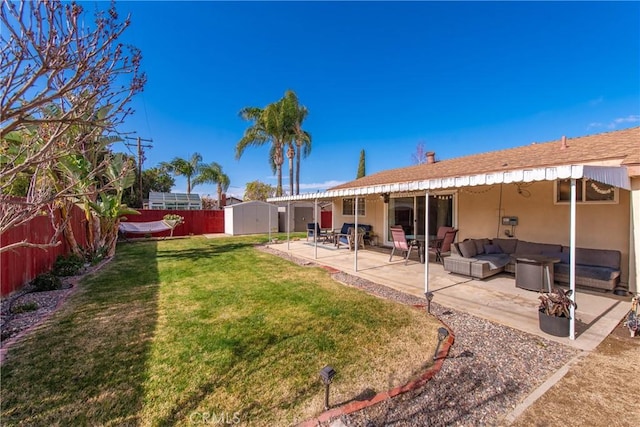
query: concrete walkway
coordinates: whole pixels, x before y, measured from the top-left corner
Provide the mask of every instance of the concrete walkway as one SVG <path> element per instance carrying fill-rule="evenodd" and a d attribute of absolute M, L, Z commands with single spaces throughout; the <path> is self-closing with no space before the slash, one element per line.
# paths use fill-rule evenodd
<path fill-rule="evenodd" d="M 494 322 L 571 346 L 580 350 L 591 351 L 615 328 L 628 311 L 630 298 L 617 296 L 611 293 L 590 292 L 578 289 L 576 296 L 576 339 L 554 337 L 539 330 L 537 309 L 539 301 L 537 292 L 516 288 L 513 274 L 503 273 L 484 280 L 478 280 L 446 272 L 440 263 L 429 262 L 429 288 L 434 294 L 433 301 L 443 306 L 457 309 Z M 312 241 L 298 240 L 268 245 L 273 249 L 289 253 L 294 256 L 336 269 L 409 294 L 424 298 L 424 265 L 411 258 L 406 266 L 403 257 L 396 256 L 389 262 L 390 249 L 370 248 L 358 251 L 356 270 L 355 252 L 342 247 L 338 249 L 328 243 L 315 245 Z"/>

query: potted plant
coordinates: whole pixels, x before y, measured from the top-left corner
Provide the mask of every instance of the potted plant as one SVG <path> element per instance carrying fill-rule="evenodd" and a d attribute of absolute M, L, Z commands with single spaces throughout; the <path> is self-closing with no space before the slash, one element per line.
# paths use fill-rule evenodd
<path fill-rule="evenodd" d="M 539 323 L 541 330 L 548 334 L 560 337 L 564 337 L 569 336 L 570 330 L 570 311 L 571 307 L 577 308 L 577 304 L 570 298 L 572 290 L 565 291 L 559 288 L 554 288 L 548 293 L 544 293 L 539 296 L 540 303 L 539 308 Z"/>

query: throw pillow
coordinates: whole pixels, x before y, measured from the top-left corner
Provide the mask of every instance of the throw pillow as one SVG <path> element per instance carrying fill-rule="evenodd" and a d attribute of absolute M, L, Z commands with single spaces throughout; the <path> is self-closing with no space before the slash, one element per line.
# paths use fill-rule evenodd
<path fill-rule="evenodd" d="M 482 254 L 486 252 L 485 251 L 484 246 L 490 244 L 490 240 L 487 238 L 484 238 L 480 239 L 473 239 L 475 243 L 476 247 L 476 255 Z"/>
<path fill-rule="evenodd" d="M 467 240 L 458 244 L 458 246 L 460 250 L 461 255 L 465 258 L 471 258 L 475 256 L 477 254 L 475 242 L 472 240 Z"/>
<path fill-rule="evenodd" d="M 503 253 L 499 245 L 486 244 L 485 246 L 484 244 L 484 252 L 487 254 L 499 254 Z"/>

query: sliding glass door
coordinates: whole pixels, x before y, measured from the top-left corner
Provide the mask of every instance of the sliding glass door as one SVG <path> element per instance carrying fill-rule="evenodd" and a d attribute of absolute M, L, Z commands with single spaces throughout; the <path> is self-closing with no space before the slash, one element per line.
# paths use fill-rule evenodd
<path fill-rule="evenodd" d="M 398 225 L 402 226 L 406 234 L 435 236 L 439 226 L 452 226 L 454 217 L 453 212 L 453 195 L 438 195 L 429 197 L 429 228 L 428 233 L 425 233 L 425 195 L 418 196 L 390 197 L 387 209 L 387 218 L 388 226 Z"/>

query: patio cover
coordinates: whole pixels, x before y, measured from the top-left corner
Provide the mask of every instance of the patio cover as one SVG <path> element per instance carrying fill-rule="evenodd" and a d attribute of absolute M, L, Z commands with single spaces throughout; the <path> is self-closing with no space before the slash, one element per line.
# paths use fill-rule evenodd
<path fill-rule="evenodd" d="M 340 197 L 366 196 L 372 194 L 394 193 L 412 191 L 423 191 L 465 187 L 469 186 L 538 181 L 554 181 L 560 179 L 574 179 L 587 178 L 627 190 L 631 189 L 630 180 L 625 166 L 560 165 L 562 166 L 555 166 L 505 171 L 497 171 L 480 174 L 440 178 L 418 181 L 399 182 L 372 186 L 347 188 L 314 193 L 275 197 L 266 200 L 270 202 L 329 199 Z"/>
<path fill-rule="evenodd" d="M 631 190 L 631 185 L 627 169 L 623 166 L 565 165 L 489 172 L 479 174 L 384 184 L 371 186 L 346 188 L 313 193 L 277 197 L 266 199 L 270 202 L 309 200 L 315 200 L 317 205 L 318 200 L 342 197 L 355 197 L 357 202 L 358 197 L 374 194 L 423 191 L 428 199 L 430 190 L 434 190 L 481 185 L 541 181 L 555 181 L 561 179 L 571 179 L 570 228 L 570 288 L 573 292 L 571 297 L 575 302 L 575 277 L 576 215 L 576 180 L 586 178 L 627 190 Z M 570 339 L 575 339 L 575 314 L 572 306 L 570 325 Z M 425 294 L 429 293 L 429 269 L 427 261 L 425 267 Z M 354 270 L 358 271 L 357 244 L 354 256 Z M 428 209 L 425 213 L 425 227 L 428 223 Z M 358 223 L 358 217 L 356 213 L 355 218 L 356 228 Z M 317 256 L 317 241 L 316 243 L 316 258 Z"/>

